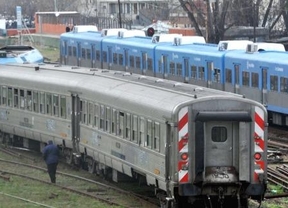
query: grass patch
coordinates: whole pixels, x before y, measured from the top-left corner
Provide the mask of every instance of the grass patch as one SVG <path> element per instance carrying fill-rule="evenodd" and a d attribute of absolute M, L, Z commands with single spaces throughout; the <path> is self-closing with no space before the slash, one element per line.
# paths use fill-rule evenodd
<path fill-rule="evenodd" d="M 83 207 L 104 208 L 112 207 L 115 208 L 120 208 L 115 206 L 106 205 L 94 199 L 88 197 L 80 196 L 71 192 L 64 190 L 52 185 L 44 184 L 27 179 L 25 179 L 15 176 L 11 176 L 9 181 L 5 181 L 0 179 L 0 202 L 1 200 L 0 208 L 4 207 L 15 208 L 22 207 L 26 208 L 35 207 L 42 207 L 39 205 L 31 203 L 18 199 L 7 196 L 2 194 L 3 193 L 15 196 L 47 205 L 52 207 L 67 208 Z"/>

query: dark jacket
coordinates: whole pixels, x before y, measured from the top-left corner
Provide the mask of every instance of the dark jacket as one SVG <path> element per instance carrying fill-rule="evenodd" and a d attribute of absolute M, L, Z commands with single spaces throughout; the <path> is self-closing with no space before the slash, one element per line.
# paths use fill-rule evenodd
<path fill-rule="evenodd" d="M 47 146 L 43 149 L 43 157 L 46 163 L 47 164 L 58 163 L 59 155 L 59 150 L 57 146 L 53 144 L 53 142 L 52 141 L 48 141 L 48 142 Z"/>

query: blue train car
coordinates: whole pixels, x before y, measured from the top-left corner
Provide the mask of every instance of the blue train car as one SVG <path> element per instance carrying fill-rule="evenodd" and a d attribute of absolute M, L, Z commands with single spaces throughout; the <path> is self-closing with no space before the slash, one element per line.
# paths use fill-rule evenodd
<path fill-rule="evenodd" d="M 103 59 L 103 64 L 104 68 L 116 70 L 120 70 L 127 71 L 133 73 L 145 74 L 153 76 L 154 72 L 154 52 L 156 44 L 151 42 L 151 37 L 131 37 L 127 38 L 111 37 L 111 38 L 103 40 L 103 55 L 107 54 L 107 59 Z"/>
<path fill-rule="evenodd" d="M 35 48 L 31 46 L 25 45 L 6 45 L 8 46 L 1 47 L 0 50 L 0 64 L 17 63 L 42 63 L 44 60 L 44 58 L 42 54 Z"/>
<path fill-rule="evenodd" d="M 288 53 L 286 52 L 268 51 L 252 52 L 235 51 L 225 55 L 225 91 L 229 91 L 244 95 L 249 98 L 251 98 L 265 105 L 268 109 L 270 122 L 274 124 L 288 126 L 288 106 L 287 102 L 288 98 L 288 73 L 287 69 L 288 63 Z"/>
<path fill-rule="evenodd" d="M 101 61 L 106 59 L 106 57 L 102 55 L 102 40 L 111 36 L 117 36 L 118 32 L 125 30 L 120 28 L 114 29 L 104 29 L 100 32 L 95 31 L 77 32 L 74 31 L 66 33 L 61 34 L 60 39 L 60 63 L 64 65 L 79 66 L 97 68 L 103 68 L 103 61 Z"/>
<path fill-rule="evenodd" d="M 200 86 L 212 88 L 219 89 L 223 90 L 224 75 L 223 74 L 224 55 L 228 51 L 219 51 L 216 44 L 190 44 L 186 45 L 163 45 L 157 46 L 155 55 L 156 65 L 156 75 L 165 79 L 170 79 L 181 82 L 192 83 Z"/>
<path fill-rule="evenodd" d="M 156 71 L 155 64 L 156 66 L 155 57 L 155 50 L 156 46 L 161 45 L 171 45 L 173 41 L 174 37 L 181 36 L 178 34 L 158 34 L 151 37 L 130 37 L 126 38 L 116 37 L 112 37 L 108 39 L 103 40 L 103 49 L 102 53 L 107 55 L 107 61 L 105 58 L 103 61 L 103 67 L 107 69 L 128 71 L 128 72 L 141 74 L 151 76 L 156 76 Z"/>
<path fill-rule="evenodd" d="M 81 32 L 79 33 L 69 32 L 61 34 L 60 39 L 60 60 L 61 64 L 74 66 L 95 67 L 101 67 L 101 59 L 100 55 L 101 47 L 101 41 L 103 38 L 100 32 Z"/>

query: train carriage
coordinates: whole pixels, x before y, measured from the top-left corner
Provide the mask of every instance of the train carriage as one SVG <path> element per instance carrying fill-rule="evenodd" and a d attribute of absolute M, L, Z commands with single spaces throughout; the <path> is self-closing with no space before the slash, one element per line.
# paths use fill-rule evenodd
<path fill-rule="evenodd" d="M 223 90 L 223 63 L 224 55 L 227 51 L 219 51 L 217 45 L 211 44 L 198 44 L 176 45 L 173 46 L 169 45 L 161 45 L 156 47 L 155 60 L 156 58 L 156 76 L 177 81 L 182 82 L 194 84 L 205 87 Z"/>
<path fill-rule="evenodd" d="M 132 37 L 126 38 L 116 37 L 112 37 L 108 40 L 103 40 L 103 53 L 108 53 L 108 61 L 105 65 L 107 69 L 127 71 L 128 72 L 142 74 L 152 76 L 154 76 L 154 52 L 156 44 L 151 42 L 151 38 L 147 37 Z"/>
<path fill-rule="evenodd" d="M 28 144 L 27 139 L 40 142 L 40 147 L 51 138 L 60 147 L 69 162 L 82 162 L 88 165 L 90 172 L 112 174 L 115 181 L 121 173 L 134 178 L 144 177 L 148 185 L 153 185 L 162 207 L 187 207 L 189 203 L 196 207 L 203 207 L 208 204 L 219 204 L 223 207 L 248 207 L 248 197 L 262 201 L 265 192 L 267 180 L 267 112 L 263 105 L 239 95 L 188 84 L 179 84 L 171 81 L 127 73 L 104 70 L 65 67 L 46 65 L 37 66 L 31 65 L 13 65 L 9 66 L 0 66 L 0 129 L 4 139 L 12 142 L 22 140 L 24 146 Z"/>
<path fill-rule="evenodd" d="M 76 66 L 88 67 L 97 68 L 104 68 L 108 66 L 105 64 L 107 61 L 107 54 L 102 54 L 102 40 L 110 37 L 117 36 L 119 31 L 126 31 L 126 29 L 116 28 L 111 29 L 103 29 L 101 32 L 93 31 L 78 32 L 76 29 L 71 32 L 61 34 L 60 39 L 60 63 L 65 65 Z"/>
<path fill-rule="evenodd" d="M 101 67 L 100 59 L 101 59 L 99 51 L 101 51 L 101 45 L 100 43 L 103 37 L 102 38 L 101 32 L 81 32 L 77 33 L 71 32 L 61 34 L 60 39 L 60 63 L 66 65 L 76 66 L 97 67 Z"/>

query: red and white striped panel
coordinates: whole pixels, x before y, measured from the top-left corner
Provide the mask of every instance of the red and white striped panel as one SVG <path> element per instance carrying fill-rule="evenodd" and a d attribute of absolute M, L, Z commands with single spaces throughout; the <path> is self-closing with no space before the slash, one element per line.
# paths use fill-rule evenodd
<path fill-rule="evenodd" d="M 178 159 L 179 157 L 178 164 L 178 181 L 181 183 L 187 183 L 189 179 L 188 170 L 188 168 L 184 170 L 182 170 L 183 165 L 184 166 L 188 167 L 189 156 L 186 160 L 181 160 L 181 153 L 188 153 L 188 111 L 188 107 L 185 107 L 181 109 L 178 115 Z"/>
<path fill-rule="evenodd" d="M 255 166 L 254 173 L 254 181 L 259 181 L 259 174 L 264 173 L 265 165 L 265 163 L 263 155 L 265 147 L 264 134 L 265 123 L 264 116 L 264 112 L 261 108 L 257 107 L 255 107 L 255 116 L 254 120 L 255 124 L 254 135 L 254 153 L 260 153 L 262 156 L 260 160 L 256 160 L 254 157 L 254 168 Z"/>

